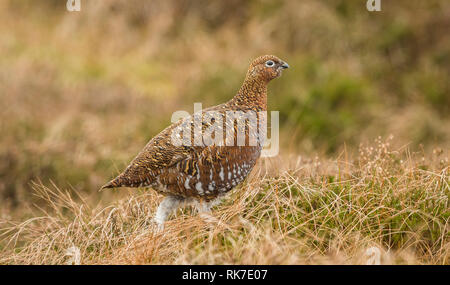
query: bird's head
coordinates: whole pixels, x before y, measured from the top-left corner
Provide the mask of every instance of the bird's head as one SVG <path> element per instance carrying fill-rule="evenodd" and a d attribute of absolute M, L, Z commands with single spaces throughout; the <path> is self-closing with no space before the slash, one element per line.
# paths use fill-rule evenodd
<path fill-rule="evenodd" d="M 251 63 L 247 75 L 248 78 L 259 79 L 268 82 L 273 79 L 278 77 L 282 75 L 282 70 L 289 68 L 288 64 L 277 57 L 273 55 L 265 55 L 257 58 Z"/>

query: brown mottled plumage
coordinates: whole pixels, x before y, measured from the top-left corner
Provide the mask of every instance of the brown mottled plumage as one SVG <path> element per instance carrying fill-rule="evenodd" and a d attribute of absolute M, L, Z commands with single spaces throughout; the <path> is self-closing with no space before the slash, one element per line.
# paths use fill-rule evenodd
<path fill-rule="evenodd" d="M 245 133 L 247 143 L 243 146 L 236 146 L 236 137 L 233 146 L 221 145 L 177 146 L 172 143 L 171 136 L 173 131 L 182 124 L 193 125 L 195 114 L 175 123 L 165 129 L 151 140 L 139 154 L 133 160 L 123 173 L 101 188 L 128 187 L 150 187 L 167 196 L 158 209 L 156 216 L 156 222 L 161 226 L 172 211 L 182 203 L 193 202 L 199 206 L 199 210 L 208 211 L 214 199 L 230 190 L 242 182 L 251 171 L 261 153 L 263 142 L 258 140 L 256 145 L 248 145 L 249 137 L 257 138 L 257 134 L 251 132 L 247 129 Z M 269 81 L 281 75 L 281 71 L 290 66 L 275 56 L 267 55 L 259 57 L 252 62 L 248 70 L 245 80 L 236 95 L 229 102 L 203 110 L 200 116 L 204 116 L 205 112 L 215 112 L 223 116 L 230 111 L 267 111 L 267 85 Z M 212 125 L 212 121 L 201 125 L 203 131 Z M 231 127 L 236 133 L 236 126 L 233 121 Z M 224 133 L 228 121 L 224 120 Z M 193 142 L 193 133 L 190 141 Z"/>

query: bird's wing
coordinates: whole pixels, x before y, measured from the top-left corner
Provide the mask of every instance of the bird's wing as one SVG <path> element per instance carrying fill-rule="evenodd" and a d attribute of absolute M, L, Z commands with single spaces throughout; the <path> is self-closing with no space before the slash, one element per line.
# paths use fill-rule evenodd
<path fill-rule="evenodd" d="M 173 124 L 161 132 L 148 142 L 141 152 L 133 159 L 124 172 L 101 188 L 128 187 L 132 187 L 147 186 L 153 183 L 161 170 L 167 168 L 188 157 L 195 150 L 194 147 L 186 146 L 177 146 L 173 144 L 171 139 L 172 131 L 179 125 L 181 121 Z"/>
<path fill-rule="evenodd" d="M 165 129 L 148 142 L 144 148 L 132 161 L 123 173 L 122 173 L 101 188 L 132 187 L 148 186 L 152 184 L 160 173 L 165 169 L 169 168 L 179 162 L 190 158 L 194 158 L 196 153 L 201 152 L 206 146 L 195 146 L 194 135 L 195 129 L 192 129 L 194 121 L 194 116 L 192 115 L 173 124 Z M 179 134 L 184 127 L 191 127 L 191 136 L 190 145 L 187 145 L 181 141 L 178 145 L 173 143 L 172 136 L 174 130 Z M 202 110 L 205 111 L 211 111 L 221 109 L 222 104 L 214 107 Z M 209 127 L 211 123 L 202 123 L 202 129 L 204 130 Z M 177 131 L 174 129 L 180 127 Z"/>

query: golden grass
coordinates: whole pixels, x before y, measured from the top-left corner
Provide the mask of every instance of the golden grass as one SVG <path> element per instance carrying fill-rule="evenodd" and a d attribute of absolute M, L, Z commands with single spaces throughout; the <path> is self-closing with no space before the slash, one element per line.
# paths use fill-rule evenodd
<path fill-rule="evenodd" d="M 368 262 L 367 250 L 374 246 L 381 252 L 381 264 L 448 264 L 450 251 L 449 221 L 450 213 L 448 202 L 450 194 L 450 165 L 441 150 L 437 150 L 428 158 L 419 153 L 410 153 L 408 148 L 392 151 L 388 141 L 378 140 L 374 146 L 361 146 L 359 156 L 353 161 L 348 159 L 329 160 L 316 158 L 304 159 L 296 156 L 262 160 L 244 185 L 235 190 L 209 215 L 198 216 L 190 209 L 179 210 L 171 219 L 162 233 L 155 232 L 150 221 L 161 197 L 153 191 L 137 191 L 109 206 L 99 205 L 92 208 L 80 197 L 73 197 L 55 185 L 48 187 L 41 184 L 34 185 L 37 194 L 49 204 L 51 210 L 43 210 L 40 215 L 20 223 L 3 220 L 2 238 L 4 246 L 0 259 L 1 264 L 62 264 L 68 262 L 67 249 L 74 246 L 79 249 L 81 264 L 364 264 Z"/>

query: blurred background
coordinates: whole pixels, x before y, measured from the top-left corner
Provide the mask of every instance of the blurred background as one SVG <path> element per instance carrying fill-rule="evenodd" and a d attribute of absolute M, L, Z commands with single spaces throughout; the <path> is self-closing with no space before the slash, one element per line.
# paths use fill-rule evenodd
<path fill-rule="evenodd" d="M 291 68 L 269 86 L 269 108 L 280 112 L 281 154 L 294 153 L 298 155 L 337 157 L 344 148 L 350 153 L 358 151 L 358 144 L 393 134 L 395 145 L 427 150 L 449 150 L 450 134 L 450 99 L 449 88 L 450 50 L 450 1 L 441 0 L 415 1 L 382 1 L 382 12 L 367 12 L 365 0 L 244 1 L 174 0 L 157 1 L 119 0 L 103 1 L 81 0 L 81 12 L 67 12 L 65 0 L 39 1 L 0 0 L 0 214 L 9 215 L 6 209 L 16 210 L 32 198 L 32 181 L 74 189 L 99 200 L 110 194 L 97 193 L 98 188 L 124 168 L 148 140 L 169 124 L 172 112 L 176 110 L 193 111 L 193 102 L 202 102 L 204 107 L 224 102 L 232 97 L 239 88 L 251 60 L 262 54 L 275 54 L 290 64 Z"/>

